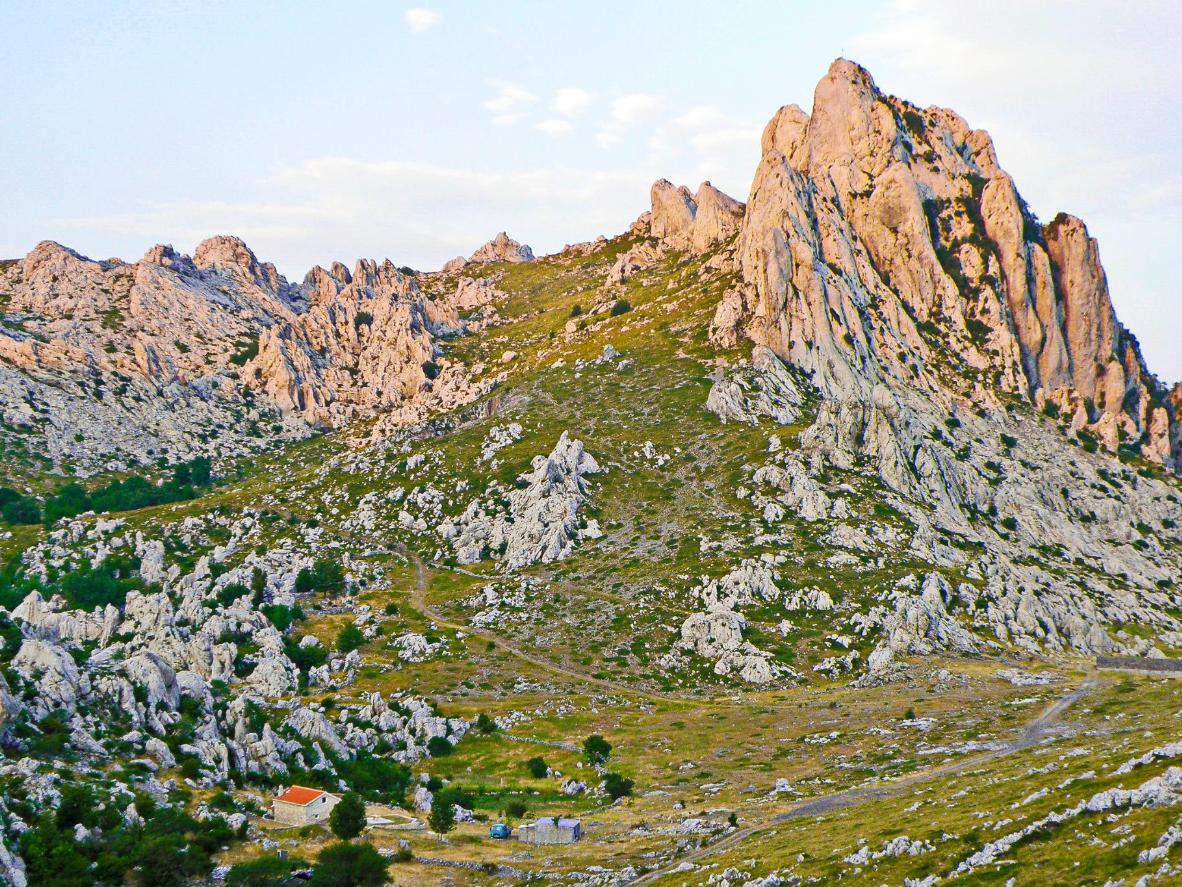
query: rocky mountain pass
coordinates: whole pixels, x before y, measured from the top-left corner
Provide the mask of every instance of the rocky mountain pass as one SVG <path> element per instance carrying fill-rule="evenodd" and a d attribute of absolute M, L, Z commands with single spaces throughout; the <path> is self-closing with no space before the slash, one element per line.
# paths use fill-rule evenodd
<path fill-rule="evenodd" d="M 991 137 L 946 108 L 922 108 L 883 92 L 860 65 L 838 58 L 817 85 L 810 111 L 789 104 L 771 115 L 745 204 L 703 181 L 695 190 L 659 179 L 630 229 L 542 256 L 505 234 L 431 272 L 368 258 L 316 268 L 292 283 L 235 236 L 211 236 L 187 255 L 161 244 L 136 261 L 90 259 L 50 240 L 0 267 L 0 874 L 6 884 L 277 884 L 309 868 L 319 884 L 340 848 L 373 848 L 391 884 L 749 885 L 1166 884 L 1182 882 L 1182 686 L 1166 670 L 1098 670 L 1095 658 L 1182 659 L 1182 388 L 1162 384 L 1114 312 L 1097 242 L 1074 215 L 1038 220 L 998 161 Z M 329 820 L 283 823 L 271 801 L 292 784 L 341 798 Z M 580 821 L 569 844 L 518 841 L 541 816 Z M 366 816 L 352 833 L 339 812 L 358 800 Z"/>

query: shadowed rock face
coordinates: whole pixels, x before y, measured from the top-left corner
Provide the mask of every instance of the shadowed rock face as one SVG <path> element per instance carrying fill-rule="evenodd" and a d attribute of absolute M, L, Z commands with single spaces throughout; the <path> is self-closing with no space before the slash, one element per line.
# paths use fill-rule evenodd
<path fill-rule="evenodd" d="M 867 71 L 839 58 L 817 86 L 811 116 L 792 104 L 778 110 L 764 131 L 760 161 L 736 246 L 743 284 L 720 304 L 711 331 L 716 342 L 729 346 L 746 336 L 812 373 L 822 389 L 835 396 L 865 396 L 884 379 L 989 404 L 1000 391 L 1053 403 L 1071 416 L 1074 428 L 1088 427 L 1112 450 L 1121 440 L 1138 441 L 1145 456 L 1172 467 L 1178 465 L 1177 396 L 1168 397 L 1145 367 L 1135 340 L 1115 319 L 1096 243 L 1079 219 L 1063 214 L 1044 227 L 1033 217 L 997 160 L 988 133 L 973 129 L 951 110 L 922 109 L 880 92 Z M 682 229 L 685 215 L 670 188 L 662 188 L 661 225 L 654 185 L 653 233 Z"/>

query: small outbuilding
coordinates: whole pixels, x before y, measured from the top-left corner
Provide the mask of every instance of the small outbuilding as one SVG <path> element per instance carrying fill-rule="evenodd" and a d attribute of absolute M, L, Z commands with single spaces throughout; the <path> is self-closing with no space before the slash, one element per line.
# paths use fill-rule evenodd
<path fill-rule="evenodd" d="M 278 823 L 299 826 L 322 823 L 327 820 L 331 811 L 340 801 L 339 797 L 322 790 L 293 785 L 274 798 L 271 805 L 273 819 Z"/>
<path fill-rule="evenodd" d="M 517 831 L 518 840 L 526 843 L 538 845 L 561 844 L 568 844 L 576 842 L 581 836 L 581 824 L 579 820 L 567 818 L 543 817 L 532 823 L 521 826 Z"/>

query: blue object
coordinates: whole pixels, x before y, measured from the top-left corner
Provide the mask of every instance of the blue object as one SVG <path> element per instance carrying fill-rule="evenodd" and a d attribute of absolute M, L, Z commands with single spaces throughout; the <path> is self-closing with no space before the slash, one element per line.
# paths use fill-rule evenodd
<path fill-rule="evenodd" d="M 511 831 L 510 827 L 502 823 L 495 823 L 490 828 L 490 837 L 496 839 L 508 839 L 511 835 Z"/>

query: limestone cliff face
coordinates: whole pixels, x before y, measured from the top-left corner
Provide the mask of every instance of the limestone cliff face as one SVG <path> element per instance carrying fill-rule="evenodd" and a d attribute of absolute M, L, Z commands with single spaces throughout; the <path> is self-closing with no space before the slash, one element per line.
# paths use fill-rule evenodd
<path fill-rule="evenodd" d="M 412 278 L 388 262 L 360 261 L 352 272 L 340 263 L 310 271 L 301 285 L 292 285 L 236 237 L 215 237 L 200 243 L 191 259 L 162 244 L 154 247 L 139 262 L 93 261 L 55 243 L 45 241 L 23 259 L 0 266 L 0 419 L 8 426 L 44 432 L 49 456 L 92 467 L 117 467 L 167 451 L 175 455 L 246 451 L 267 439 L 307 435 L 310 426 L 338 427 L 353 419 L 399 406 L 402 416 L 421 394 L 425 403 L 449 403 L 480 393 L 452 366 L 435 382 L 436 336 L 461 330 L 457 307 L 464 299 L 426 299 Z M 529 247 L 500 245 L 517 256 Z"/>
<path fill-rule="evenodd" d="M 1042 226 L 1026 207 L 1009 176 L 999 166 L 988 133 L 973 129 L 951 110 L 923 109 L 879 92 L 868 72 L 851 62 L 838 59 L 817 86 L 811 116 L 796 106 L 781 107 L 765 129 L 760 160 L 736 245 L 743 283 L 719 305 L 712 329 L 714 340 L 728 346 L 747 336 L 813 374 L 820 388 L 835 396 L 864 396 L 886 380 L 989 405 L 1004 391 L 1059 406 L 1077 428 L 1088 427 L 1114 450 L 1121 440 L 1137 441 L 1146 456 L 1176 468 L 1179 454 L 1175 404 L 1146 370 L 1134 338 L 1115 319 L 1096 245 L 1081 221 L 1065 214 Z"/>
<path fill-rule="evenodd" d="M 675 249 L 703 252 L 731 238 L 738 230 L 743 217 L 744 205 L 713 187 L 710 182 L 703 182 L 695 195 L 684 186 L 676 186 L 662 178 L 652 185 L 650 196 L 652 208 L 649 220 L 649 232 L 654 238 Z"/>
<path fill-rule="evenodd" d="M 311 303 L 308 311 L 262 331 L 258 355 L 244 368 L 249 383 L 258 387 L 285 412 L 299 413 L 319 425 L 338 426 L 356 417 L 413 398 L 427 382 L 427 370 L 435 353 L 431 313 L 412 279 L 396 269 L 388 260 L 380 265 L 371 260 L 361 260 L 351 275 L 339 264 L 330 271 L 317 267 L 307 277 Z"/>

